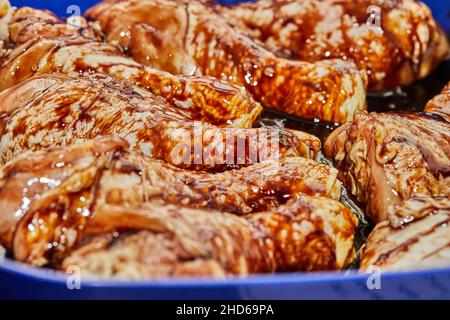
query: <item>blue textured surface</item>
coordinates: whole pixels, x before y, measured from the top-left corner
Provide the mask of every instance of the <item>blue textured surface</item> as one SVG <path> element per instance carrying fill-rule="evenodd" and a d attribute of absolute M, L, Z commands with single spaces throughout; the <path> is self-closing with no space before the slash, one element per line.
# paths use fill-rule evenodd
<path fill-rule="evenodd" d="M 279 275 L 253 276 L 245 279 L 234 278 L 226 281 L 214 280 L 186 280 L 178 279 L 137 282 L 124 282 L 110 281 L 104 282 L 82 281 L 80 290 L 71 290 L 67 288 L 65 275 L 51 270 L 35 269 L 6 259 L 0 266 L 0 299 L 12 299 L 16 298 L 29 299 L 151 299 L 450 299 L 450 269 L 402 273 L 382 274 L 381 279 L 381 290 L 368 290 L 367 285 L 368 276 L 356 272 L 334 273 L 287 274 Z M 82 11 L 97 2 L 97 0 L 38 1 L 26 0 L 11 0 L 15 6 L 27 5 L 51 10 L 62 16 L 66 16 L 67 6 L 74 4 L 79 5 Z M 450 1 L 428 0 L 430 6 L 441 23 L 450 31 L 450 23 L 449 19 Z M 231 0 L 223 0 L 222 3 L 239 2 Z"/>

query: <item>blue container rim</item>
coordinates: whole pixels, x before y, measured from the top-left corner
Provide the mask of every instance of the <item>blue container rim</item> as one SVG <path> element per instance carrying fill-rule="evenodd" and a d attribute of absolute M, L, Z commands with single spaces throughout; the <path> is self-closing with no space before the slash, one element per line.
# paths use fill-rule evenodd
<path fill-rule="evenodd" d="M 212 286 L 231 287 L 242 285 L 294 284 L 308 284 L 321 282 L 325 282 L 362 281 L 366 280 L 370 274 L 361 272 L 357 270 L 348 270 L 346 271 L 324 272 L 287 273 L 269 274 L 255 274 L 244 277 L 235 276 L 231 276 L 224 279 L 191 277 L 192 278 L 166 278 L 134 281 L 126 280 L 111 280 L 87 279 L 82 281 L 84 287 L 99 288 L 107 288 L 111 287 L 124 288 L 163 288 L 168 289 L 172 288 L 195 287 L 199 288 Z M 70 275 L 62 272 L 50 269 L 32 267 L 23 263 L 5 259 L 0 265 L 0 271 L 6 272 L 15 277 L 27 278 L 31 280 L 43 281 L 61 285 L 67 283 L 67 279 Z M 384 281 L 391 279 L 400 280 L 404 278 L 425 277 L 444 275 L 450 275 L 450 268 L 442 268 L 438 269 L 426 269 L 413 271 L 395 272 L 383 272 L 381 275 Z"/>
<path fill-rule="evenodd" d="M 90 289 L 121 289 L 125 290 L 142 289 L 167 289 L 172 293 L 177 289 L 198 289 L 213 288 L 226 289 L 247 286 L 261 287 L 275 285 L 301 285 L 315 285 L 326 291 L 325 283 L 338 284 L 347 284 L 351 282 L 366 282 L 369 274 L 360 272 L 356 270 L 346 270 L 348 271 L 324 272 L 270 274 L 252 275 L 245 277 L 231 276 L 224 279 L 202 278 L 170 278 L 146 280 L 140 281 L 82 279 L 82 287 Z M 59 294 L 55 287 L 66 287 L 68 274 L 60 271 L 33 267 L 10 259 L 4 259 L 0 264 L 0 276 L 3 274 L 10 285 L 0 282 L 0 297 L 3 290 L 14 291 L 14 286 L 22 280 L 30 281 L 30 286 L 46 287 L 48 285 L 54 285 L 49 289 Z M 438 277 L 443 283 L 446 288 L 450 288 L 450 268 L 431 269 L 400 272 L 382 272 L 383 281 L 406 284 L 412 280 L 420 280 Z M 45 2 L 33 0 L 9 0 L 12 4 L 19 7 L 25 5 L 49 9 L 62 16 L 67 15 L 67 6 L 73 2 L 64 0 Z M 422 0 L 430 6 L 436 18 L 450 32 L 450 20 L 448 16 L 449 4 L 440 0 Z M 99 0 L 79 0 L 78 4 L 83 11 Z M 224 2 L 240 2 L 237 0 L 220 0 Z M 423 292 L 428 296 L 432 296 L 424 287 Z M 353 297 L 361 297 L 360 293 L 354 292 Z M 416 288 L 422 284 L 410 284 Z M 445 297 L 450 297 L 447 291 Z M 107 292 L 103 296 L 108 296 Z M 67 297 L 63 293 L 62 297 Z"/>

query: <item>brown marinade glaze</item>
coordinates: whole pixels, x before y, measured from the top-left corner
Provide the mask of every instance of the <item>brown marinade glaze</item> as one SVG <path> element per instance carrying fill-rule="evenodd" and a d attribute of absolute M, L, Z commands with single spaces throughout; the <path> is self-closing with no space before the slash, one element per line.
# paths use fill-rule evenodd
<path fill-rule="evenodd" d="M 350 242 L 340 234 L 324 234 L 322 224 L 332 224 L 339 223 L 334 219 L 341 218 L 346 221 L 340 230 L 344 228 L 350 231 L 356 226 L 353 216 L 343 207 L 328 212 L 328 217 L 309 211 L 320 205 L 317 198 L 302 197 L 297 201 L 291 201 L 285 206 L 272 211 L 243 217 L 237 217 L 223 212 L 211 212 L 171 206 L 161 206 L 149 204 L 134 209 L 107 207 L 92 218 L 92 229 L 88 225 L 86 231 L 90 235 L 121 229 L 130 231 L 149 230 L 145 232 L 164 235 L 171 245 L 171 251 L 177 258 L 170 262 L 169 272 L 157 275 L 182 276 L 184 272 L 173 272 L 173 268 L 177 269 L 187 261 L 215 259 L 220 266 L 221 273 L 210 273 L 207 268 L 200 268 L 197 275 L 223 276 L 229 274 L 242 274 L 290 271 L 329 270 L 339 268 L 353 258 L 354 252 Z M 101 262 L 110 260 L 114 261 L 114 244 L 106 249 L 95 250 L 92 254 L 78 254 L 77 249 L 63 261 L 63 268 L 75 262 L 93 276 L 116 276 L 125 270 L 118 269 L 111 274 L 104 274 L 91 263 L 96 260 Z M 166 260 L 161 258 L 155 266 L 146 266 L 144 260 L 142 269 L 148 272 L 160 264 L 164 265 Z M 148 254 L 157 261 L 162 246 Z M 292 229 L 293 225 L 298 228 L 303 225 L 312 229 L 303 231 Z M 119 243 L 131 235 L 123 232 L 119 239 Z M 107 223 L 108 213 L 113 213 L 115 217 L 111 217 Z M 134 261 L 127 261 L 131 265 L 140 260 Z M 310 204 L 304 208 L 305 203 L 310 200 Z M 126 245 L 121 250 L 128 252 Z M 342 250 L 337 258 L 337 250 Z M 107 257 L 101 260 L 102 253 Z M 83 245 L 78 250 L 83 251 Z M 288 210 L 287 215 L 283 209 Z"/>
<path fill-rule="evenodd" d="M 323 209 L 330 203 L 325 199 L 301 196 L 297 201 L 293 201 L 273 211 L 242 217 L 237 217 L 226 213 L 195 210 L 173 206 L 162 206 L 149 204 L 135 208 L 113 207 L 98 208 L 86 229 L 91 238 L 71 254 L 63 261 L 62 268 L 75 264 L 80 266 L 85 274 L 97 277 L 151 278 L 165 276 L 210 276 L 221 277 L 231 274 L 245 275 L 253 273 L 300 270 L 328 270 L 337 268 L 353 258 L 354 253 L 350 239 L 343 237 L 341 233 L 334 234 L 325 231 L 334 227 L 352 232 L 357 222 L 348 210 L 343 207 Z M 103 239 L 103 246 L 94 249 L 95 235 L 113 231 L 118 229 L 130 231 L 122 234 L 112 245 Z M 111 263 L 115 265 L 114 269 L 106 267 Z M 137 272 L 130 274 L 130 267 Z M 121 251 L 121 258 L 117 255 Z"/>
<path fill-rule="evenodd" d="M 253 38 L 257 39 L 280 56 L 307 61 L 316 61 L 324 59 L 337 58 L 354 61 L 362 70 L 366 70 L 369 80 L 369 90 L 380 91 L 392 89 L 400 85 L 408 85 L 430 74 L 444 60 L 449 56 L 449 45 L 444 33 L 434 20 L 428 7 L 419 1 L 411 0 L 380 1 L 366 0 L 357 1 L 335 0 L 313 1 L 309 0 L 259 0 L 254 2 L 237 4 L 233 6 L 213 5 L 216 11 L 224 16 L 235 26 Z"/>
<path fill-rule="evenodd" d="M 94 41 L 101 40 L 101 35 L 99 34 L 93 29 L 89 27 L 84 19 L 79 19 L 79 27 L 68 24 L 54 15 L 50 12 L 45 10 L 37 10 L 27 7 L 20 8 L 20 15 L 13 17 L 14 24 L 9 27 L 10 38 L 15 43 L 22 44 L 36 37 L 36 35 L 45 35 L 49 38 L 57 38 L 63 36 L 73 37 L 74 36 L 88 38 Z M 30 32 L 30 30 L 34 30 L 34 32 Z"/>
<path fill-rule="evenodd" d="M 48 73 L 62 73 L 74 76 L 82 74 L 105 73 L 132 81 L 150 90 L 155 94 L 163 97 L 176 107 L 195 110 L 200 120 L 204 120 L 217 125 L 227 126 L 250 127 L 262 110 L 261 106 L 251 98 L 248 93 L 235 86 L 216 79 L 205 77 L 190 77 L 174 76 L 166 72 L 144 66 L 127 57 L 114 46 L 104 43 L 92 36 L 86 36 L 76 28 L 66 24 L 61 20 L 48 12 L 29 8 L 22 8 L 14 12 L 8 25 L 10 32 L 9 42 L 16 48 L 3 57 L 0 81 L 0 89 L 6 89 L 34 75 Z M 86 27 L 91 33 L 95 33 L 93 28 Z M 30 19 L 34 23 L 27 23 Z"/>
<path fill-rule="evenodd" d="M 437 121 L 432 118 L 417 113 L 399 112 L 362 114 L 357 114 L 353 122 L 345 124 L 336 130 L 329 136 L 325 146 L 325 153 L 336 162 L 340 171 L 340 176 L 348 188 L 361 204 L 366 206 L 368 216 L 376 223 L 386 220 L 389 206 L 400 203 L 417 194 L 433 196 L 450 196 L 450 178 L 448 174 L 450 166 L 450 126 L 448 122 Z"/>
<path fill-rule="evenodd" d="M 0 100 L 3 110 L 1 145 L 1 159 L 3 163 L 28 150 L 36 150 L 59 145 L 67 145 L 94 138 L 100 135 L 116 135 L 127 140 L 133 148 L 152 158 L 161 159 L 182 167 L 200 170 L 220 171 L 269 159 L 275 159 L 291 156 L 303 156 L 314 159 L 321 146 L 320 141 L 314 136 L 285 129 L 273 128 L 228 128 L 218 127 L 206 122 L 192 121 L 200 117 L 191 109 L 175 108 L 165 100 L 144 89 L 125 81 L 98 74 L 75 79 L 56 74 L 35 77 L 0 93 Z M 205 146 L 200 151 L 197 146 Z"/>
<path fill-rule="evenodd" d="M 429 114 L 441 117 L 445 121 L 450 122 L 450 81 L 440 94 L 435 97 L 426 104 L 424 111 Z"/>
<path fill-rule="evenodd" d="M 9 200 L 2 203 L 23 213 L 30 212 L 28 201 L 37 202 L 39 195 L 46 194 L 45 201 L 40 202 L 34 217 L 42 218 L 42 223 L 51 226 L 48 233 L 39 236 L 27 230 L 33 215 L 21 221 L 21 229 L 26 233 L 17 232 L 15 252 L 36 264 L 66 268 L 72 264 L 81 264 L 84 272 L 100 277 L 119 276 L 133 278 L 147 278 L 155 276 L 244 274 L 255 272 L 327 270 L 341 267 L 333 251 L 332 235 L 340 233 L 344 238 L 353 238 L 356 228 L 333 227 L 331 236 L 324 232 L 324 223 L 314 218 L 315 231 L 305 236 L 306 242 L 316 244 L 298 249 L 296 241 L 298 236 L 291 227 L 292 205 L 299 192 L 336 198 L 340 187 L 334 172 L 328 166 L 321 171 L 313 162 L 296 163 L 296 158 L 283 159 L 287 163 L 301 167 L 295 178 L 299 180 L 306 178 L 310 182 L 291 185 L 292 168 L 288 166 L 278 172 L 283 183 L 266 181 L 261 185 L 259 170 L 264 170 L 265 163 L 230 172 L 220 173 L 225 183 L 218 184 L 205 173 L 192 173 L 202 177 L 181 177 L 183 170 L 174 168 L 163 170 L 160 162 L 151 160 L 144 165 L 140 155 L 125 156 L 118 151 L 105 158 L 101 150 L 87 161 L 54 162 L 52 166 L 63 168 L 49 172 L 45 167 L 45 155 L 37 156 L 32 172 L 27 172 L 25 160 L 17 167 L 7 166 L 0 182 L 0 198 L 7 196 Z M 204 104 L 203 96 L 196 100 L 186 96 L 186 83 L 202 83 L 204 79 L 196 77 L 168 77 L 166 73 L 141 66 L 129 59 L 125 62 L 118 58 L 126 58 L 115 47 L 101 44 L 99 33 L 85 24 L 80 31 L 72 29 L 50 13 L 31 9 L 21 10 L 15 14 L 16 43 L 7 43 L 8 48 L 23 45 L 7 55 L 8 63 L 20 67 L 6 85 L 10 85 L 19 79 L 26 79 L 35 74 L 62 72 L 70 75 L 102 73 L 130 79 L 126 72 L 140 70 L 130 78 L 137 84 L 163 96 L 176 109 L 189 100 Z M 196 208 L 208 208 L 240 214 L 251 212 L 270 211 L 281 205 L 287 215 L 270 221 L 270 232 L 265 228 L 255 228 L 257 236 L 252 238 L 251 245 L 243 249 L 247 264 L 235 266 L 243 261 L 235 255 L 224 258 L 212 253 L 199 257 L 197 252 L 187 254 L 180 238 L 161 230 L 161 222 L 149 227 L 141 217 L 132 223 L 111 221 L 122 215 L 126 217 L 147 215 L 160 210 L 171 219 L 180 208 L 170 209 L 164 203 L 173 203 Z M 377 111 L 404 110 L 421 111 L 424 104 L 449 80 L 448 64 L 424 81 L 419 81 L 412 86 L 383 95 L 369 94 L 368 109 Z M 207 104 L 213 108 L 200 110 L 189 107 L 190 117 L 219 126 L 250 126 L 260 111 L 253 102 L 235 109 L 213 97 Z M 286 127 L 303 130 L 318 136 L 324 141 L 335 126 L 328 124 L 304 121 L 285 114 L 265 111 L 261 123 L 280 122 Z M 418 117 L 448 124 L 447 100 L 440 95 L 426 106 L 424 113 L 411 116 L 411 121 Z M 413 252 L 420 241 L 416 235 L 398 247 L 379 255 L 376 265 L 385 268 L 405 252 Z M 448 166 L 435 157 L 434 151 L 426 146 L 420 150 L 435 178 L 448 178 Z M 69 96 L 58 103 L 61 107 L 53 124 L 48 126 L 62 129 L 66 127 L 64 121 L 70 114 L 71 101 Z M 195 87 L 201 92 L 217 87 L 221 97 L 237 94 L 236 88 L 221 82 L 207 80 L 205 86 Z M 47 192 L 73 176 L 75 181 L 88 181 L 80 191 L 69 193 L 58 187 L 54 197 Z M 97 202 L 102 177 L 111 179 L 115 174 L 122 183 L 125 176 L 137 179 L 123 185 L 112 185 Z M 161 48 L 164 43 L 162 38 L 145 24 L 137 24 L 135 33 L 142 28 L 149 41 Z M 315 155 L 320 148 L 320 141 L 302 135 L 306 145 L 300 148 L 304 154 Z M 68 69 L 54 63 L 58 56 L 63 57 L 65 46 L 71 54 L 80 51 Z M 104 57 L 117 57 L 117 61 L 97 66 L 84 58 L 89 54 L 98 54 Z M 373 239 L 379 234 L 383 240 L 395 236 L 397 231 L 393 221 L 389 227 L 377 227 Z M 94 122 L 96 115 L 89 107 L 78 112 L 78 122 L 83 123 Z M 3 106 L 0 116 L 0 135 L 2 135 L 13 112 Z M 19 61 L 41 61 L 44 54 L 51 54 L 53 62 L 38 70 L 35 64 L 26 64 Z M 436 257 L 450 248 L 450 241 L 434 248 L 423 258 Z M 28 101 L 30 91 L 25 84 L 21 95 L 11 91 L 13 101 Z M 26 133 L 27 119 L 20 119 L 12 134 L 17 137 Z M 15 182 L 20 181 L 34 181 L 25 193 L 14 192 Z M 445 219 L 421 235 L 426 236 L 437 234 L 449 222 Z M 281 138 L 290 154 L 294 133 L 286 131 Z M 47 90 L 53 90 L 52 77 L 42 77 L 29 82 L 42 81 Z M 239 168 L 239 165 L 220 165 L 207 169 L 213 172 Z M 235 174 L 249 178 L 238 189 L 231 178 Z M 12 243 L 12 234 L 0 228 L 2 243 Z M 125 87 L 126 94 L 142 100 L 148 96 Z M 151 260 L 160 258 L 161 264 L 148 265 L 140 260 L 139 256 L 147 256 Z M 106 203 L 102 219 L 91 219 L 95 208 L 101 208 Z M 388 145 L 384 142 L 380 147 L 380 158 L 390 154 Z M 123 262 L 122 251 L 127 253 L 136 247 L 138 253 Z M 94 101 L 108 103 L 108 94 L 98 94 Z M 7 226 L 14 222 L 4 215 L 0 219 L 0 225 Z M 245 243 L 245 237 L 232 231 L 236 243 Z M 132 52 L 136 60 L 149 60 L 149 56 L 138 56 L 142 51 Z M 372 253 L 363 257 L 362 271 L 366 268 Z M 118 149 L 126 148 L 126 143 L 113 140 Z M 416 212 L 433 214 L 427 209 L 413 207 Z M 200 244 L 217 241 L 212 238 L 201 238 Z M 346 264 L 352 260 L 355 253 L 349 249 Z M 177 177 L 176 183 L 166 182 L 168 175 Z M 248 163 L 249 151 L 246 147 L 243 163 Z M 293 58 L 286 52 L 276 52 L 279 56 Z M 134 191 L 133 184 L 149 186 Z M 116 270 L 108 270 L 111 261 L 118 266 Z M 168 86 L 175 89 L 163 93 L 161 89 Z M 138 140 L 146 139 L 146 135 L 138 132 Z M 196 191 L 188 196 L 182 193 L 189 189 Z M 210 230 L 201 230 L 200 235 L 211 234 Z M 289 19 L 283 23 L 283 28 L 294 21 Z M 102 159 L 99 167 L 90 162 Z M 348 165 L 342 164 L 341 171 L 349 170 Z M 252 109 L 251 117 L 239 117 L 246 114 Z M 162 187 L 155 183 L 155 179 L 164 182 Z M 27 15 L 33 18 L 33 23 L 27 23 Z M 137 36 L 131 46 L 140 44 Z M 275 249 L 274 238 L 282 250 Z M 34 33 L 39 34 L 43 39 L 34 39 Z M 148 171 L 142 168 L 153 162 Z M 242 192 L 243 188 L 251 191 L 249 195 Z M 331 207 L 337 204 L 322 200 Z M 285 244 L 294 244 L 291 251 Z M 160 172 L 172 172 L 165 177 Z M 358 16 L 358 9 L 350 15 Z M 266 239 L 263 246 L 259 237 Z M 128 107 L 132 113 L 136 106 Z M 315 179 L 321 183 L 310 184 Z M 244 136 L 247 147 L 249 138 Z M 306 175 L 308 167 L 312 172 Z M 142 204 L 151 201 L 156 204 Z M 5 60 L 0 54 L 0 62 Z M 127 208 L 122 207 L 125 200 Z"/>
<path fill-rule="evenodd" d="M 389 211 L 389 219 L 377 225 L 369 237 L 366 247 L 363 251 L 361 269 L 366 271 L 369 267 L 374 266 L 390 271 L 447 267 L 449 263 L 450 251 L 450 234 L 448 229 L 450 220 L 450 202 L 448 197 L 431 197 L 416 196 L 399 205 L 391 207 Z"/>
<path fill-rule="evenodd" d="M 158 161 L 147 159 L 126 149 L 126 142 L 117 138 L 103 137 L 83 144 L 26 154 L 17 158 L 6 165 L 2 171 L 0 199 L 6 205 L 0 217 L 2 224 L 1 235 L 2 243 L 16 259 L 37 265 L 46 265 L 57 267 L 77 245 L 83 237 L 106 233 L 145 230 L 156 231 L 151 228 L 156 219 L 173 221 L 173 232 L 187 232 L 184 242 L 199 232 L 201 238 L 208 235 L 195 229 L 190 232 L 183 229 L 183 219 L 176 217 L 184 212 L 194 220 L 188 223 L 196 226 L 195 219 L 206 219 L 204 224 L 198 224 L 197 228 L 212 228 L 209 232 L 215 233 L 222 229 L 213 227 L 215 219 L 224 223 L 224 232 L 234 232 L 233 221 L 244 226 L 249 233 L 243 241 L 233 242 L 237 250 L 244 250 L 246 241 L 257 242 L 257 247 L 245 252 L 245 259 L 252 259 L 256 249 L 272 262 L 251 267 L 247 272 L 264 272 L 306 270 L 327 270 L 343 267 L 354 258 L 353 235 L 358 221 L 351 212 L 335 200 L 319 196 L 340 197 L 340 185 L 336 178 L 337 173 L 334 169 L 303 158 L 288 158 L 279 163 L 269 161 L 238 170 L 219 174 L 198 173 L 179 169 Z M 241 214 L 258 211 L 269 211 L 238 219 L 230 214 L 166 206 L 173 202 L 196 208 L 216 208 Z M 238 259 L 226 273 L 240 273 Z M 32 190 L 25 191 L 31 180 L 35 184 Z M 204 245 L 216 244 L 216 240 L 210 238 Z M 176 210 L 165 218 L 165 210 Z M 152 218 L 153 211 L 145 207 L 161 212 Z M 19 197 L 20 193 L 28 200 L 27 204 Z M 115 208 L 124 213 L 114 215 Z M 22 207 L 21 217 L 15 213 Z"/>
<path fill-rule="evenodd" d="M 175 1 L 156 0 L 152 1 L 133 1 L 103 2 L 88 11 L 86 17 L 96 20 L 101 26 L 109 42 L 118 43 L 138 61 L 176 74 L 213 76 L 243 86 L 259 101 L 266 107 L 307 119 L 317 118 L 325 121 L 341 123 L 351 119 L 356 110 L 365 108 L 365 79 L 352 63 L 336 60 L 329 60 L 311 63 L 281 59 L 232 27 L 209 7 L 197 1 Z M 156 35 L 161 39 L 154 43 L 153 39 Z M 158 14 L 147 14 L 150 12 L 158 12 Z"/>

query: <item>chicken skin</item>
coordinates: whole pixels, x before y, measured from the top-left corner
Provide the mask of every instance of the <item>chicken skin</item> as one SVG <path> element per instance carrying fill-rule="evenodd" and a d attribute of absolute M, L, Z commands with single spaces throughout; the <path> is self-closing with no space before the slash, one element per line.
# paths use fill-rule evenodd
<path fill-rule="evenodd" d="M 136 1 L 104 1 L 89 10 L 86 14 L 89 19 L 96 20 L 106 34 L 106 38 L 109 42 L 119 44 L 139 62 L 176 74 L 211 76 L 243 86 L 264 106 L 307 119 L 318 119 L 330 122 L 344 122 L 352 119 L 356 110 L 365 108 L 365 97 L 366 77 L 357 70 L 354 64 L 340 60 L 329 60 L 312 63 L 286 60 L 276 56 L 228 24 L 227 20 L 213 11 L 211 7 L 196 1 L 140 0 Z"/>
<path fill-rule="evenodd" d="M 0 93 L 0 158 L 3 163 L 26 151 L 61 145 L 68 145 L 104 135 L 116 135 L 126 139 L 132 147 L 149 157 L 163 160 L 181 167 L 201 170 L 220 171 L 269 159 L 278 159 L 288 156 L 316 157 L 321 145 L 319 139 L 306 133 L 273 127 L 251 129 L 218 127 L 204 121 L 204 116 L 195 109 L 183 109 L 174 107 L 163 99 L 142 88 L 122 80 L 103 75 L 96 75 L 74 78 L 55 74 L 35 77 Z"/>
<path fill-rule="evenodd" d="M 91 264 L 95 261 L 109 263 L 95 257 L 98 253 L 114 261 L 117 251 L 112 243 L 111 251 L 105 247 L 92 246 L 92 242 L 120 232 L 119 247 L 125 252 L 154 240 L 150 250 L 144 250 L 150 260 L 158 261 L 169 249 L 175 260 L 169 263 L 174 270 L 183 267 L 183 247 L 192 260 L 215 265 L 226 274 L 305 270 L 324 270 L 342 268 L 354 258 L 353 235 L 358 221 L 348 209 L 333 199 L 321 196 L 338 197 L 340 185 L 336 178 L 335 170 L 302 158 L 289 158 L 280 163 L 268 162 L 221 174 L 207 174 L 181 170 L 155 160 L 146 159 L 128 149 L 125 141 L 114 137 L 103 137 L 81 144 L 24 154 L 3 167 L 0 180 L 0 202 L 4 204 L 0 222 L 2 245 L 13 254 L 16 259 L 36 265 L 69 265 L 79 260 L 81 267 L 98 276 L 116 276 L 102 274 Z M 146 277 L 156 269 L 168 267 L 162 258 L 161 264 L 145 266 L 140 277 Z M 263 212 L 241 217 L 232 214 L 206 210 L 205 208 L 229 210 L 242 214 L 257 210 Z M 125 264 L 130 268 L 139 263 L 131 258 Z M 195 208 L 184 208 L 166 203 L 182 203 Z M 96 250 L 88 253 L 86 246 Z M 178 275 L 177 271 L 166 275 Z M 216 248 L 222 242 L 222 249 Z"/>
<path fill-rule="evenodd" d="M 444 60 L 449 56 L 450 48 L 445 34 L 435 21 L 429 8 L 421 1 L 409 0 L 380 1 L 376 0 L 324 0 L 320 1 L 310 0 L 259 0 L 254 2 L 241 3 L 230 6 L 215 6 L 215 9 L 234 25 L 253 38 L 259 41 L 279 56 L 313 62 L 331 58 L 352 59 L 361 69 L 366 71 L 369 81 L 369 90 L 374 91 L 390 90 L 398 86 L 408 85 L 419 79 L 426 77 Z"/>
<path fill-rule="evenodd" d="M 399 205 L 395 205 L 389 208 L 389 219 L 377 225 L 369 237 L 362 255 L 361 270 L 365 271 L 375 267 L 388 271 L 401 271 L 417 269 L 430 269 L 441 268 L 450 266 L 450 231 L 449 227 L 450 217 L 450 199 L 446 197 L 437 198 L 423 197 L 414 197 Z"/>
<path fill-rule="evenodd" d="M 394 204 L 398 205 L 415 195 L 441 196 L 450 197 L 450 124 L 441 117 L 426 113 L 404 113 L 358 113 L 353 122 L 348 123 L 335 130 L 326 141 L 325 148 L 326 155 L 336 161 L 342 179 L 348 188 L 361 204 L 366 206 L 368 216 L 376 223 L 386 220 L 388 207 Z"/>
<path fill-rule="evenodd" d="M 242 217 L 238 217 L 227 213 L 191 209 L 174 206 L 145 205 L 137 208 L 110 207 L 98 208 L 85 230 L 91 237 L 62 261 L 62 270 L 74 265 L 78 266 L 85 275 L 98 278 L 106 278 L 115 277 L 129 279 L 137 279 L 172 276 L 204 276 L 223 277 L 229 275 L 245 275 L 259 273 L 330 270 L 340 269 L 346 266 L 354 259 L 353 236 L 358 221 L 347 208 L 334 200 L 303 195 L 274 210 Z M 120 233 L 117 240 L 110 233 L 116 230 L 128 230 L 132 232 Z"/>
<path fill-rule="evenodd" d="M 103 73 L 129 80 L 151 91 L 156 95 L 161 96 L 176 107 L 184 109 L 192 109 L 203 116 L 207 122 L 222 126 L 250 127 L 262 111 L 260 104 L 254 101 L 246 91 L 228 83 L 213 78 L 173 76 L 172 74 L 141 65 L 123 54 L 116 47 L 102 42 L 96 37 L 95 30 L 87 25 L 86 20 L 80 20 L 86 28 L 78 28 L 66 23 L 49 12 L 25 7 L 11 12 L 11 18 L 5 24 L 9 31 L 8 46 L 12 46 L 15 50 L 7 50 L 2 60 L 0 71 L 0 90 L 8 88 L 35 75 L 51 73 L 62 73 L 71 76 L 79 76 L 83 74 Z"/>
<path fill-rule="evenodd" d="M 337 169 L 300 157 L 289 157 L 279 161 L 269 160 L 243 168 L 220 173 L 197 172 L 178 168 L 163 162 L 144 157 L 139 153 L 130 150 L 125 140 L 115 137 L 105 136 L 70 146 L 25 153 L 6 164 L 1 170 L 0 183 L 0 201 L 3 211 L 0 221 L 0 234 L 5 234 L 4 238 L 9 238 L 12 231 L 12 227 L 30 206 L 30 202 L 35 200 L 59 186 L 76 190 L 77 186 L 97 184 L 95 198 L 91 200 L 97 203 L 138 205 L 148 201 L 179 204 L 193 207 L 218 209 L 241 215 L 254 212 L 273 209 L 302 193 L 314 196 L 323 196 L 338 200 L 341 192 L 341 184 L 337 177 Z"/>

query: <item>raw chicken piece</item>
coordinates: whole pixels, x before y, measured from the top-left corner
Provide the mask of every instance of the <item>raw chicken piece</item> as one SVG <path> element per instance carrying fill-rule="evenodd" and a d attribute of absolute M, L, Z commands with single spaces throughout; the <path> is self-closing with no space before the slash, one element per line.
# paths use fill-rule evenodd
<path fill-rule="evenodd" d="M 174 76 L 166 72 L 143 66 L 124 55 L 116 47 L 102 42 L 95 37 L 95 30 L 87 26 L 80 29 L 66 23 L 49 12 L 25 7 L 13 12 L 11 19 L 5 23 L 9 29 L 9 46 L 16 48 L 6 52 L 1 60 L 0 77 L 0 90 L 8 88 L 35 75 L 47 73 L 62 73 L 73 76 L 78 76 L 82 74 L 103 73 L 130 80 L 164 98 L 175 107 L 186 110 L 193 110 L 206 121 L 221 126 L 250 127 L 262 111 L 260 104 L 254 101 L 246 91 L 231 84 L 206 77 L 192 77 Z M 86 21 L 83 19 L 79 22 L 86 26 Z"/>
<path fill-rule="evenodd" d="M 175 107 L 159 97 L 144 89 L 122 80 L 103 75 L 95 75 L 76 78 L 70 78 L 64 75 L 52 74 L 32 78 L 0 93 L 0 162 L 5 162 L 26 151 L 61 145 L 67 145 L 104 135 L 115 135 L 125 138 L 133 148 L 150 157 L 164 160 L 177 166 L 199 170 L 223 170 L 262 161 L 266 159 L 278 159 L 288 156 L 298 156 L 315 157 L 321 146 L 320 139 L 305 133 L 272 127 L 254 129 L 218 127 L 203 121 L 205 116 L 197 109 L 184 109 Z"/>
<path fill-rule="evenodd" d="M 329 60 L 312 63 L 281 59 L 229 25 L 227 21 L 208 6 L 196 1 L 141 0 L 137 1 L 104 1 L 87 11 L 87 17 L 98 21 L 110 42 L 119 44 L 139 62 L 159 68 L 175 74 L 213 76 L 245 87 L 264 106 L 307 119 L 317 118 L 328 122 L 344 122 L 352 119 L 356 110 L 365 108 L 365 94 L 366 78 L 356 69 L 354 64 L 340 60 Z"/>
<path fill-rule="evenodd" d="M 374 91 L 391 89 L 400 85 L 408 85 L 428 75 L 445 59 L 449 56 L 449 45 L 445 33 L 436 23 L 429 8 L 421 1 L 409 0 L 380 1 L 376 0 L 259 0 L 254 2 L 237 4 L 232 6 L 215 6 L 216 10 L 231 23 L 281 56 L 308 61 L 316 61 L 332 58 L 352 59 L 361 69 L 366 70 L 369 80 L 369 89 Z"/>
<path fill-rule="evenodd" d="M 446 197 L 442 198 L 415 197 L 399 205 L 395 205 L 389 208 L 389 220 L 379 223 L 370 235 L 362 256 L 361 270 L 365 271 L 375 267 L 388 271 L 441 268 L 450 266 L 450 199 Z"/>
<path fill-rule="evenodd" d="M 399 204 L 415 195 L 443 196 L 450 197 L 450 124 L 443 118 L 424 113 L 373 113 L 369 114 L 360 112 L 356 115 L 354 121 L 341 126 L 330 135 L 325 144 L 325 151 L 328 156 L 336 161 L 343 180 L 350 190 L 360 203 L 367 206 L 367 215 L 376 223 L 386 220 L 388 207 L 393 204 Z"/>
<path fill-rule="evenodd" d="M 337 178 L 337 169 L 303 158 L 290 157 L 279 161 L 269 160 L 242 169 L 213 174 L 180 169 L 159 161 L 146 158 L 140 154 L 129 150 L 125 141 L 116 137 L 102 137 L 80 144 L 26 153 L 7 163 L 0 172 L 0 202 L 2 209 L 0 216 L 0 237 L 4 246 L 10 248 L 15 226 L 24 215 L 31 216 L 38 206 L 44 206 L 49 200 L 53 209 L 60 205 L 62 210 L 66 210 L 65 221 L 70 224 L 74 219 L 80 224 L 97 205 L 118 205 L 135 206 L 148 202 L 171 203 L 200 208 L 211 208 L 234 213 L 239 215 L 266 210 L 272 210 L 290 199 L 296 199 L 301 193 L 316 196 L 324 196 L 339 200 L 342 185 Z M 49 216 L 41 218 L 56 221 L 57 217 Z"/>
<path fill-rule="evenodd" d="M 150 204 L 135 208 L 113 207 L 99 207 L 94 213 L 85 230 L 87 240 L 83 244 L 63 260 L 62 268 L 66 269 L 73 265 L 79 266 L 83 275 L 104 278 L 115 277 L 131 279 L 140 279 L 169 276 L 207 276 L 222 277 L 230 274 L 247 275 L 251 273 L 326 270 L 341 269 L 354 259 L 353 236 L 358 221 L 348 209 L 336 201 L 321 197 L 300 196 L 297 200 L 293 200 L 273 211 L 240 217 L 225 213 L 172 206 L 163 206 Z M 127 231 L 114 238 L 110 233 L 118 230 Z"/>

